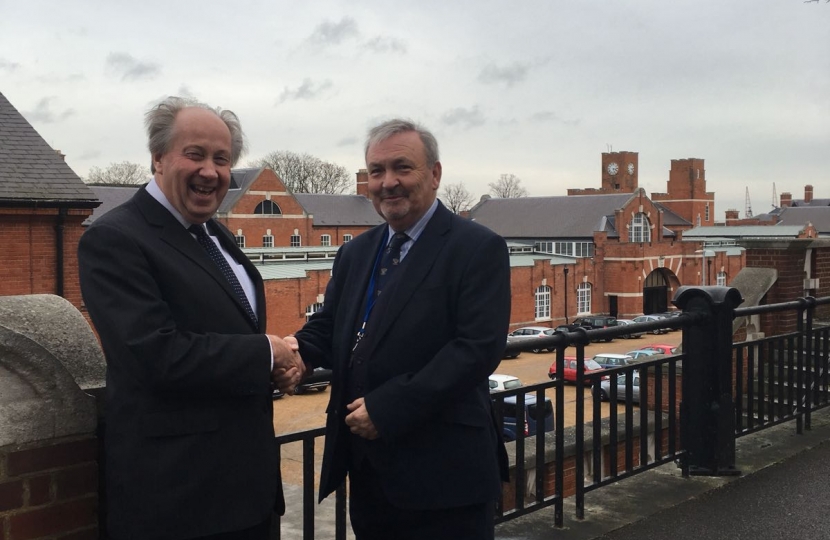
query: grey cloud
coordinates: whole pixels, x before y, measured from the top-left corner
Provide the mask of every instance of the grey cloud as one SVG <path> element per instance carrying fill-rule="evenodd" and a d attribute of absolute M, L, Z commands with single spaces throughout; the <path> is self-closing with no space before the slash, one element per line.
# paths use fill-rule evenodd
<path fill-rule="evenodd" d="M 81 160 L 91 160 L 99 158 L 102 154 L 99 150 L 88 150 L 80 155 L 79 158 Z"/>
<path fill-rule="evenodd" d="M 340 140 L 335 144 L 339 147 L 341 147 L 352 146 L 359 143 L 359 139 L 356 137 L 347 137 Z"/>
<path fill-rule="evenodd" d="M 351 37 L 358 37 L 360 34 L 355 20 L 345 16 L 340 22 L 335 23 L 326 21 L 317 26 L 310 37 L 310 40 L 315 43 L 336 45 Z"/>
<path fill-rule="evenodd" d="M 11 72 L 15 71 L 20 67 L 19 63 L 9 61 L 3 58 L 0 58 L 0 70 Z"/>
<path fill-rule="evenodd" d="M 25 112 L 23 114 L 25 118 L 31 122 L 32 121 L 46 123 L 53 123 L 61 121 L 71 116 L 76 112 L 72 109 L 66 109 L 60 112 L 52 111 L 50 104 L 54 98 L 48 97 L 40 100 L 34 110 Z"/>
<path fill-rule="evenodd" d="M 313 81 L 307 77 L 300 86 L 295 89 L 291 89 L 286 86 L 278 98 L 277 105 L 286 101 L 293 100 L 310 100 L 316 98 L 326 90 L 332 87 L 333 83 L 328 79 L 318 83 Z"/>
<path fill-rule="evenodd" d="M 178 95 L 182 97 L 193 99 L 197 98 L 190 88 L 186 85 L 181 85 L 178 90 Z"/>
<path fill-rule="evenodd" d="M 145 79 L 152 79 L 161 72 L 161 67 L 157 64 L 149 62 L 143 62 L 136 59 L 131 55 L 127 53 L 110 53 L 106 61 L 106 67 L 109 72 L 120 76 L 122 81 L 127 81 Z"/>
<path fill-rule="evenodd" d="M 507 86 L 511 86 L 526 79 L 529 65 L 516 62 L 506 66 L 498 66 L 494 64 L 490 64 L 484 67 L 480 73 L 478 78 L 481 82 L 489 84 L 505 83 Z"/>
<path fill-rule="evenodd" d="M 559 123 L 567 125 L 579 125 L 579 120 L 572 120 L 561 118 L 557 113 L 550 111 L 540 111 L 533 114 L 529 117 L 529 121 L 536 123 Z"/>
<path fill-rule="evenodd" d="M 375 52 L 382 53 L 388 52 L 406 54 L 407 52 L 407 47 L 405 42 L 396 38 L 392 37 L 376 36 L 378 37 L 373 38 L 366 42 L 365 47 Z"/>
<path fill-rule="evenodd" d="M 478 105 L 470 109 L 464 108 L 455 108 L 443 114 L 441 118 L 442 123 L 449 126 L 460 125 L 467 129 L 485 124 L 485 119 L 483 113 L 479 110 Z"/>

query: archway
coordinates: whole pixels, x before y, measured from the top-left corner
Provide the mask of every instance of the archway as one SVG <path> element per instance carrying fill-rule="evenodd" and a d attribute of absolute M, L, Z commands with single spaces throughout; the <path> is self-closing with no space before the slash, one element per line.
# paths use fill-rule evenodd
<path fill-rule="evenodd" d="M 667 311 L 671 297 L 673 291 L 679 283 L 678 279 L 671 271 L 664 268 L 658 268 L 651 272 L 645 279 L 643 283 L 643 314 L 660 313 Z"/>

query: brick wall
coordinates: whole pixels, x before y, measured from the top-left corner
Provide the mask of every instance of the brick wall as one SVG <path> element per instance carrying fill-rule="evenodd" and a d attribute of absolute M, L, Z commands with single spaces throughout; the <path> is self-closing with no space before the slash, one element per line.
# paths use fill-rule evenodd
<path fill-rule="evenodd" d="M 45 441 L 21 447 L 0 447 L 0 540 L 96 540 L 98 536 L 97 518 L 98 494 L 98 469 L 96 461 L 96 440 L 93 436 L 60 441 Z"/>

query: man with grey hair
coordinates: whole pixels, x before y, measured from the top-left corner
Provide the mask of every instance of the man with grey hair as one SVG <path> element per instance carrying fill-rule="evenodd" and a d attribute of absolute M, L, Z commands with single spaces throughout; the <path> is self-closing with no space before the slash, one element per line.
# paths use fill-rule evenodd
<path fill-rule="evenodd" d="M 320 492 L 321 500 L 337 488 L 349 474 L 350 518 L 357 540 L 390 539 L 488 539 L 494 536 L 494 509 L 506 471 L 506 455 L 493 418 L 487 379 L 502 359 L 510 309 L 510 279 L 508 253 L 504 240 L 487 228 L 450 213 L 437 199 L 442 171 L 436 138 L 421 126 L 405 120 L 390 120 L 370 130 L 365 151 L 370 199 L 385 223 L 359 236 L 338 250 L 323 306 L 295 336 L 304 361 L 310 366 L 324 366 L 333 369 L 333 384 L 328 413 Z"/>
<path fill-rule="evenodd" d="M 212 218 L 229 189 L 231 169 L 244 150 L 244 137 L 237 115 L 195 101 L 170 97 L 149 111 L 146 120 L 154 178 L 130 200 L 96 220 L 80 239 L 78 253 L 83 300 L 102 343 L 107 362 L 105 468 L 109 539 L 160 539 L 267 540 L 272 512 L 283 513 L 284 507 L 272 418 L 272 385 L 289 392 L 305 371 L 295 351 L 277 336 L 265 335 L 265 299 L 262 279 L 227 229 Z"/>

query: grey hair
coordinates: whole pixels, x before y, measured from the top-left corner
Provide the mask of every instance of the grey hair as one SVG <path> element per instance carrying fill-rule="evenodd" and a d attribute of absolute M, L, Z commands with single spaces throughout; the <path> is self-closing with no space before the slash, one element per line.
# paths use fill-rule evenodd
<path fill-rule="evenodd" d="M 153 156 L 163 154 L 170 149 L 174 133 L 173 128 L 177 114 L 184 109 L 194 107 L 210 111 L 217 115 L 228 127 L 231 137 L 231 154 L 230 158 L 231 166 L 234 166 L 247 149 L 245 138 L 239 119 L 236 114 L 229 110 L 224 110 L 218 107 L 215 108 L 194 99 L 170 96 L 148 111 L 145 115 L 145 125 L 148 136 L 148 148 L 151 154 L 151 172 L 155 173 Z"/>
<path fill-rule="evenodd" d="M 437 140 L 431 132 L 419 124 L 409 120 L 395 118 L 384 122 L 370 129 L 368 133 L 364 151 L 364 158 L 368 153 L 370 146 L 380 143 L 397 134 L 414 131 L 418 134 L 424 146 L 425 154 L 428 168 L 432 168 L 439 159 L 439 152 Z"/>

